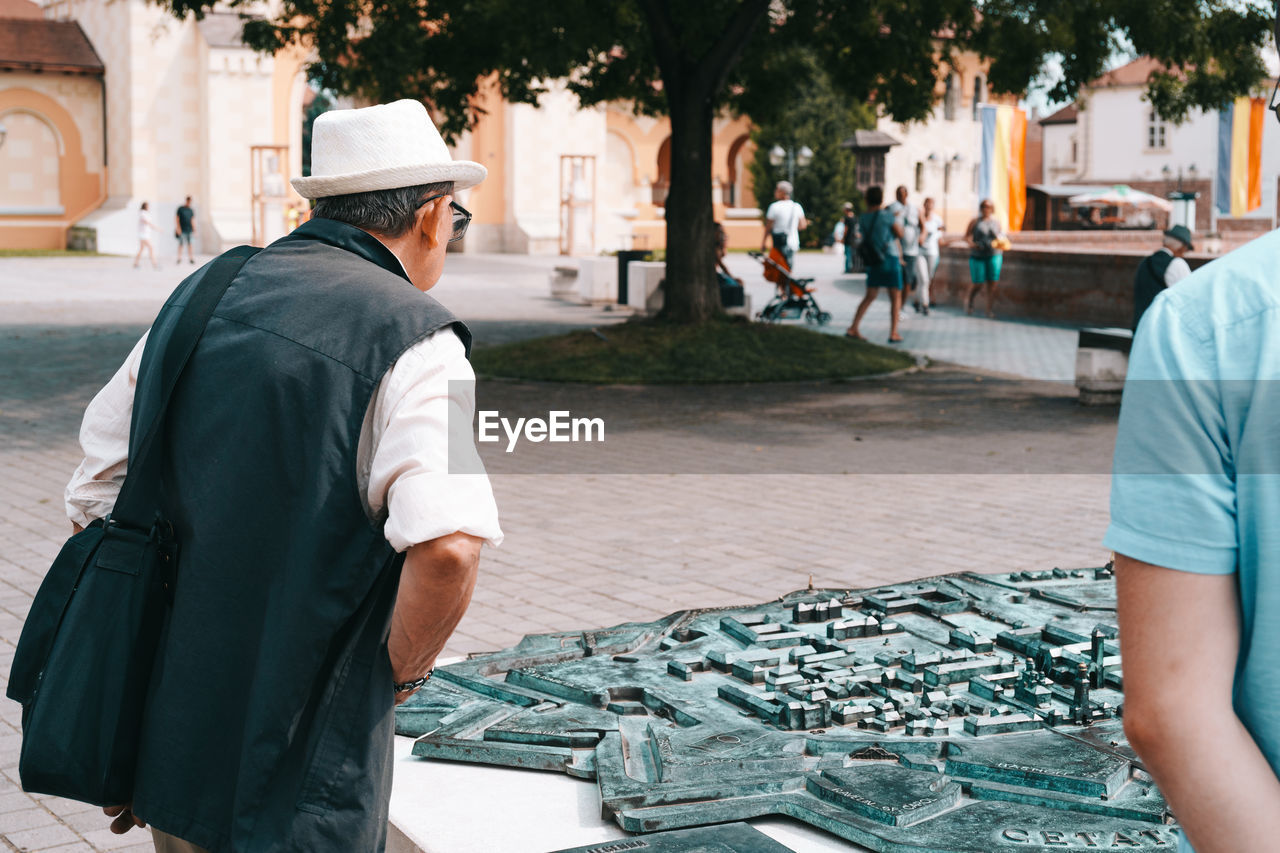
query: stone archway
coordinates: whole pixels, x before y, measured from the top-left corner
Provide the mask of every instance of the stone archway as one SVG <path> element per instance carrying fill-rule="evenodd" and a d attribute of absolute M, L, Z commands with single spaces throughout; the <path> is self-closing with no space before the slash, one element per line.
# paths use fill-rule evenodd
<path fill-rule="evenodd" d="M 671 166 L 671 138 L 669 134 L 660 145 L 657 156 L 657 175 L 652 188 L 652 203 L 658 207 L 664 207 L 666 198 L 670 188 Z"/>
<path fill-rule="evenodd" d="M 723 204 L 729 208 L 753 207 L 752 182 L 748 164 L 752 151 L 749 134 L 741 134 L 729 147 L 727 158 L 727 170 L 728 180 L 725 186 Z"/>
<path fill-rule="evenodd" d="M 0 192 L 0 248 L 65 248 L 67 230 L 70 225 L 102 204 L 105 199 L 105 167 L 101 163 L 87 164 L 81 131 L 69 110 L 47 94 L 33 89 L 14 87 L 0 91 L 0 120 L 8 129 L 5 146 L 0 153 Z M 34 169 L 28 180 L 20 175 Z M 17 174 L 17 186 L 9 184 Z"/>
<path fill-rule="evenodd" d="M 10 215 L 60 216 L 66 212 L 61 198 L 60 161 L 65 148 L 54 124 L 40 113 L 24 108 L 16 108 L 0 113 L 0 123 L 7 133 L 0 150 L 0 213 Z"/>

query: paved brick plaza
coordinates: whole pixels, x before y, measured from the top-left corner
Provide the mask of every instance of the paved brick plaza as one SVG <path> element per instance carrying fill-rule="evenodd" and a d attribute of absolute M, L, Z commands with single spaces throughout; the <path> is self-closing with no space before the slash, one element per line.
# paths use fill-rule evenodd
<path fill-rule="evenodd" d="M 993 571 L 1101 564 L 1115 411 L 1080 409 L 1067 380 L 1075 337 L 1065 329 L 967 318 L 946 307 L 903 328 L 909 349 L 983 370 L 937 366 L 917 375 L 845 383 L 701 388 L 609 388 L 492 382 L 480 387 L 481 407 L 529 413 L 555 408 L 607 419 L 607 448 L 586 448 L 581 455 L 504 453 L 485 447 L 508 541 L 500 550 L 486 552 L 474 604 L 446 652 L 455 655 L 507 646 L 526 633 L 653 619 L 675 609 L 757 602 L 806 585 L 858 587 L 959 570 Z M 62 487 L 80 457 L 75 437 L 83 407 L 126 354 L 168 292 L 191 267 L 135 271 L 125 258 L 0 260 L 0 667 L 5 678 L 25 612 L 44 571 L 69 531 L 62 509 Z M 546 273 L 555 258 L 453 257 L 436 295 L 471 323 L 481 343 L 612 321 L 620 315 L 547 299 Z M 21 793 L 16 785 L 19 707 L 3 699 L 0 712 L 0 851 L 151 850 L 144 835 L 111 836 L 98 809 Z M 830 332 L 844 330 L 860 292 L 856 282 L 832 283 L 839 259 L 831 255 L 802 255 L 798 272 L 819 276 L 819 299 L 835 316 Z M 758 299 L 768 294 L 751 259 L 735 254 L 730 261 Z M 888 307 L 874 306 L 864 332 L 877 336 Z"/>

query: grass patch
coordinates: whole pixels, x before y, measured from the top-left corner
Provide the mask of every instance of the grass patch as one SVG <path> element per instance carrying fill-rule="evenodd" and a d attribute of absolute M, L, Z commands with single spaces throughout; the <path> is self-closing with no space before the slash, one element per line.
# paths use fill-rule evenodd
<path fill-rule="evenodd" d="M 101 253 L 82 250 L 50 249 L 0 249 L 0 257 L 102 257 Z"/>
<path fill-rule="evenodd" d="M 565 334 L 476 349 L 471 358 L 475 371 L 482 376 L 565 382 L 644 384 L 763 382 L 833 379 L 882 374 L 914 365 L 914 358 L 900 350 L 815 332 L 801 327 L 753 323 L 742 320 L 724 319 L 697 326 L 675 325 L 652 320 L 628 322 L 595 330 L 581 330 Z"/>

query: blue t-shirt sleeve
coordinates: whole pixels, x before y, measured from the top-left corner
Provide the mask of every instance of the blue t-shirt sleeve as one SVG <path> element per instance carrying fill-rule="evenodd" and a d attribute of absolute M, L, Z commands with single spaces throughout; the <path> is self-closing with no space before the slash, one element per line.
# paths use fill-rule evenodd
<path fill-rule="evenodd" d="M 1113 465 L 1110 526 L 1103 543 L 1107 548 L 1136 560 L 1176 570 L 1207 574 L 1227 574 L 1236 571 L 1238 546 L 1237 539 L 1235 474 L 1222 403 L 1212 336 L 1189 328 L 1163 293 L 1143 317 L 1133 345 L 1123 399 Z"/>

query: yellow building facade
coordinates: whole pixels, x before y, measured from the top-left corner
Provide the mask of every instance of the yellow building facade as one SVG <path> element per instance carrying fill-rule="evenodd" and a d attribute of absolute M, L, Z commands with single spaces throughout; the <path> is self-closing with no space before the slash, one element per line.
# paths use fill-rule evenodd
<path fill-rule="evenodd" d="M 241 44 L 239 14 L 214 11 L 201 21 L 180 21 L 144 0 L 0 0 L 0 202 L 0 248 L 54 248 L 84 244 L 106 253 L 131 255 L 137 250 L 139 205 L 146 200 L 159 230 L 155 244 L 160 255 L 174 256 L 174 213 L 187 195 L 195 199 L 197 249 L 209 254 L 240 243 L 264 244 L 285 233 L 306 203 L 293 192 L 288 180 L 301 174 L 303 113 L 311 95 L 304 73 L 308 57 L 297 49 L 264 56 Z M 552 84 L 537 105 L 507 103 L 493 86 L 483 86 L 476 102 L 482 117 L 454 146 L 455 156 L 480 162 L 490 169 L 487 181 L 459 196 L 475 215 L 462 251 L 587 255 L 626 249 L 662 249 L 665 245 L 664 203 L 670 182 L 670 123 L 666 118 L 637 116 L 625 102 L 585 108 L 562 85 Z M 939 85 L 939 104 L 929 122 L 902 125 L 883 119 L 878 127 L 895 140 L 868 172 L 877 184 L 909 186 L 914 199 L 934 194 L 951 230 L 961 229 L 974 210 L 980 130 L 974 107 L 987 99 L 983 64 L 976 56 L 962 54 Z M 724 115 L 714 120 L 711 191 L 715 219 L 725 225 L 731 247 L 759 246 L 763 228 L 748 167 L 754 153 L 749 119 Z"/>

